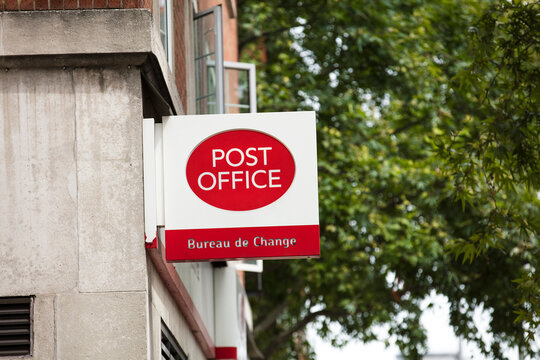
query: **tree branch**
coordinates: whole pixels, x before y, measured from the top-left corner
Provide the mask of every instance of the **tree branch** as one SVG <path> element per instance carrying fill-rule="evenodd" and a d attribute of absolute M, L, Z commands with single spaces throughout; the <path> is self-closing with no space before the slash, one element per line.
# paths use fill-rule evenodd
<path fill-rule="evenodd" d="M 285 300 L 271 311 L 271 312 L 267 314 L 265 318 L 254 327 L 254 331 L 255 335 L 259 334 L 260 332 L 265 330 L 268 329 L 283 312 L 288 306 L 288 302 Z"/>
<path fill-rule="evenodd" d="M 311 322 L 315 320 L 320 316 L 325 316 L 332 317 L 343 316 L 349 313 L 345 311 L 334 311 L 325 309 L 319 311 L 313 312 L 308 314 L 291 327 L 280 334 L 273 339 L 268 346 L 264 351 L 264 355 L 267 360 L 274 352 L 275 352 L 279 349 L 281 344 L 286 340 L 293 334 L 298 331 L 304 328 Z"/>
<path fill-rule="evenodd" d="M 414 121 L 409 122 L 406 124 L 400 127 L 395 129 L 391 134 L 392 135 L 396 135 L 413 127 L 421 124 L 424 122 L 424 118 L 421 118 L 421 119 Z"/>

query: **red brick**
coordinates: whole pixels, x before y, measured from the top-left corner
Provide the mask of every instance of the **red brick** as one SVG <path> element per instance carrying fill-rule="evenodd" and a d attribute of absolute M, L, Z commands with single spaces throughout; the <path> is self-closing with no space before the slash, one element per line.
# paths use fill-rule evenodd
<path fill-rule="evenodd" d="M 91 0 L 79 0 L 79 8 L 82 9 L 91 9 L 93 5 L 93 1 Z"/>
<path fill-rule="evenodd" d="M 138 0 L 123 0 L 124 5 L 123 7 L 127 9 L 128 8 L 137 8 L 138 6 Z"/>
<path fill-rule="evenodd" d="M 62 10 L 64 5 L 63 2 L 63 0 L 50 0 L 50 9 L 53 10 Z"/>
<path fill-rule="evenodd" d="M 77 9 L 78 5 L 78 0 L 65 0 L 64 3 L 64 8 L 67 9 Z"/>
<path fill-rule="evenodd" d="M 183 30 L 185 21 L 184 16 L 185 15 L 183 11 L 175 11 L 173 14 L 173 27 L 175 43 L 174 51 L 175 80 L 184 109 L 186 109 L 187 101 L 186 67 L 185 48 L 185 34 Z M 177 0 L 176 6 L 182 10 L 184 7 L 184 0 Z"/>
<path fill-rule="evenodd" d="M 96 9 L 101 8 L 107 8 L 107 0 L 94 0 L 94 6 L 92 6 Z"/>
<path fill-rule="evenodd" d="M 38 10 L 47 10 L 48 8 L 48 0 L 35 0 L 35 9 Z"/>
<path fill-rule="evenodd" d="M 5 10 L 9 11 L 18 10 L 19 10 L 19 7 L 18 0 L 5 0 Z"/>
<path fill-rule="evenodd" d="M 21 0 L 20 5 L 20 10 L 34 10 L 34 1 L 32 0 Z"/>
<path fill-rule="evenodd" d="M 122 8 L 122 0 L 109 0 L 108 3 L 108 7 L 111 8 Z"/>

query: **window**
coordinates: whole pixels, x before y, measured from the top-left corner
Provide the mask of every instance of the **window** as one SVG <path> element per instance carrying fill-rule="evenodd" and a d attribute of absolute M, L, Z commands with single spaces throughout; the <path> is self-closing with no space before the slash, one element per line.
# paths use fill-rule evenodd
<path fill-rule="evenodd" d="M 250 272 L 262 273 L 263 271 L 263 260 L 244 260 L 235 262 L 236 264 L 236 268 L 243 271 Z"/>
<path fill-rule="evenodd" d="M 8 297 L 6 298 L 0 298 L 0 356 L 11 356 L 32 355 L 32 337 L 33 297 Z"/>
<path fill-rule="evenodd" d="M 222 14 L 221 6 L 217 6 L 202 12 L 198 13 L 194 16 L 195 50 L 195 70 L 196 92 L 196 110 L 197 114 L 220 114 L 224 113 L 223 79 L 224 75 L 223 66 Z"/>
<path fill-rule="evenodd" d="M 188 360 L 187 356 L 183 350 L 181 349 L 176 340 L 166 325 L 162 321 L 161 336 L 161 360 Z"/>
<path fill-rule="evenodd" d="M 170 67 L 172 67 L 172 60 L 173 56 L 172 51 L 172 0 L 159 0 L 159 14 L 160 36 L 161 41 L 165 50 L 168 62 Z"/>
<path fill-rule="evenodd" d="M 255 76 L 255 65 L 253 64 L 234 62 L 224 62 L 225 72 L 225 113 L 239 113 L 256 112 L 256 99 Z"/>
<path fill-rule="evenodd" d="M 212 114 L 256 112 L 255 66 L 253 64 L 223 61 L 222 12 L 221 5 L 202 12 L 198 13 L 194 16 L 195 40 L 195 70 L 196 92 L 196 114 Z"/>

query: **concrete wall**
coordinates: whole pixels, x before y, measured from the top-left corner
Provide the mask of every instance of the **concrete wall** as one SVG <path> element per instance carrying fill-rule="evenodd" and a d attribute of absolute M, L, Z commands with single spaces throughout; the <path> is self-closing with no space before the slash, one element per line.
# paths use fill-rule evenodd
<path fill-rule="evenodd" d="M 144 245 L 142 153 L 142 102 L 141 66 L 147 66 L 151 57 L 154 70 L 166 88 L 177 113 L 183 113 L 182 103 L 148 10 L 94 10 L 90 11 L 12 12 L 0 14 L 0 296 L 35 295 L 34 318 L 34 359 L 135 359 L 159 358 L 160 320 L 164 320 L 192 359 L 204 359 L 198 344 L 153 268 L 148 268 Z M 188 279 L 190 292 L 210 334 L 214 336 L 213 270 L 210 264 L 188 264 L 183 279 Z M 187 107 L 194 108 L 190 87 L 194 87 L 194 79 L 187 63 Z M 190 59 L 192 40 L 187 34 L 186 58 Z M 186 1 L 183 6 L 191 9 L 191 1 Z"/>
<path fill-rule="evenodd" d="M 0 232 L 0 296 L 36 295 L 35 316 L 35 356 L 40 359 L 146 359 L 146 311 L 147 293 L 146 260 L 143 244 L 143 215 L 141 141 L 141 87 L 139 70 L 122 67 L 97 68 L 31 68 L 11 69 L 0 73 Z"/>

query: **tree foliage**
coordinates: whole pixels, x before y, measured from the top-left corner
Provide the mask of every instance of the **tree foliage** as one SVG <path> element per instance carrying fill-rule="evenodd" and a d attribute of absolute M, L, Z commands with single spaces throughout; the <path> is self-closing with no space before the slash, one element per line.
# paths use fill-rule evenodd
<path fill-rule="evenodd" d="M 539 176 L 538 63 L 538 3 L 447 0 L 433 2 L 389 0 L 373 1 L 352 0 L 268 1 L 239 0 L 240 52 L 247 61 L 257 60 L 259 111 L 317 109 L 321 243 L 321 259 L 265 262 L 264 296 L 253 301 L 258 341 L 267 358 L 291 359 L 310 355 L 300 334 L 308 323 L 316 323 L 320 335 L 339 345 L 351 338 L 370 341 L 380 337 L 373 330 L 380 325 L 408 359 L 418 359 L 426 350 L 426 337 L 420 323 L 421 301 L 434 292 L 447 297 L 451 307 L 451 324 L 459 336 L 477 343 L 483 352 L 495 358 L 503 358 L 500 345 L 518 346 L 533 356 L 532 336 L 539 326 L 540 289 L 538 237 L 540 226 Z M 471 315 L 480 307 L 491 312 L 490 330 L 494 340 L 487 342 L 479 336 Z M 339 324 L 341 332 L 333 332 L 331 324 Z"/>

